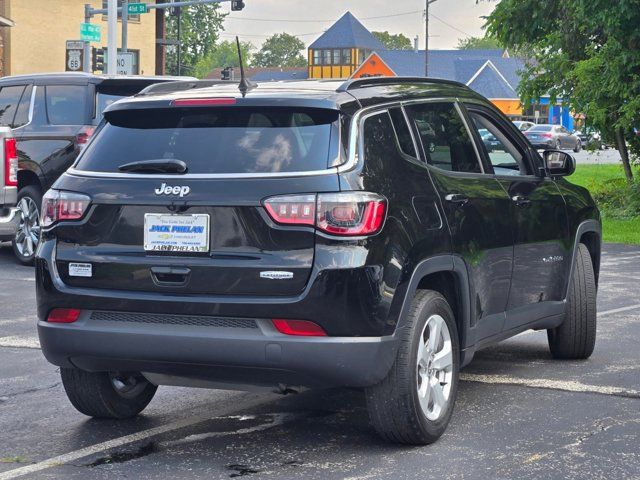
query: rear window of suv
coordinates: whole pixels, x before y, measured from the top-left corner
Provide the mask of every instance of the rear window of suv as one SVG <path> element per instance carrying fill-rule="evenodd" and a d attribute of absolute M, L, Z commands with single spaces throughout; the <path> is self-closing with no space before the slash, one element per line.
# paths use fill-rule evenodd
<path fill-rule="evenodd" d="M 266 108 L 235 107 L 231 108 L 206 108 L 118 111 L 107 113 L 105 122 L 94 140 L 87 148 L 75 168 L 88 171 L 117 172 L 120 165 L 147 160 L 172 159 L 182 160 L 187 164 L 189 173 L 209 174 L 300 172 L 328 169 L 331 142 L 339 139 L 332 139 L 332 131 L 338 120 L 338 111 L 317 109 Z"/>

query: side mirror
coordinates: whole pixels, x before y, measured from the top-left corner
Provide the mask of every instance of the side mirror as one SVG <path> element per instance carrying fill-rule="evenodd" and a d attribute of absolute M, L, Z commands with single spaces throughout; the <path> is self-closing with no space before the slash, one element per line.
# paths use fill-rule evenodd
<path fill-rule="evenodd" d="M 563 151 L 555 150 L 548 150 L 543 153 L 544 162 L 547 173 L 552 177 L 569 176 L 575 172 L 576 166 L 576 162 L 573 156 Z"/>

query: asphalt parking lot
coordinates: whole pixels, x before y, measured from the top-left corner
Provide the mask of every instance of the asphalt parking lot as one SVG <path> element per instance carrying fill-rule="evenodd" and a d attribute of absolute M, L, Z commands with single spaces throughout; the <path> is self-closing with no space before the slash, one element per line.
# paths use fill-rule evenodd
<path fill-rule="evenodd" d="M 596 350 L 591 360 L 559 362 L 551 359 L 543 332 L 524 334 L 478 354 L 471 365 L 463 371 L 456 410 L 449 429 L 438 443 L 427 447 L 401 447 L 381 442 L 369 426 L 361 392 L 348 390 L 315 391 L 286 396 L 162 387 L 142 417 L 124 422 L 90 420 L 75 411 L 67 401 L 56 368 L 47 363 L 38 349 L 35 320 L 33 268 L 19 266 L 12 258 L 10 248 L 4 244 L 0 251 L 0 480 L 16 478 L 175 478 L 301 478 L 318 479 L 431 478 L 640 479 L 640 270 L 640 248 L 611 245 L 605 246 L 599 298 L 599 324 Z"/>

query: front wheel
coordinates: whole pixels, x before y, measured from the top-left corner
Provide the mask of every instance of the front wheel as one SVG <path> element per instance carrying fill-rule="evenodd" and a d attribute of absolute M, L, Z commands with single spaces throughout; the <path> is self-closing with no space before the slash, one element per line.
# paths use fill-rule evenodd
<path fill-rule="evenodd" d="M 60 368 L 63 386 L 72 405 L 80 412 L 88 416 L 98 418 L 121 419 L 130 418 L 139 414 L 150 403 L 158 387 L 149 382 L 141 375 L 137 373 L 105 372 L 89 372 L 72 368 Z"/>
<path fill-rule="evenodd" d="M 434 291 L 425 290 L 417 293 L 412 302 L 407 325 L 403 328 L 396 360 L 384 380 L 366 391 L 367 406 L 372 424 L 378 433 L 386 440 L 397 443 L 419 445 L 433 443 L 443 434 L 451 418 L 457 392 L 460 353 L 456 323 L 450 306 L 442 295 Z"/>
<path fill-rule="evenodd" d="M 595 276 L 591 257 L 587 248 L 584 244 L 579 244 L 568 296 L 567 314 L 563 323 L 557 328 L 548 330 L 548 340 L 551 352 L 554 358 L 561 359 L 585 359 L 591 356 L 595 347 L 597 318 L 596 303 L 596 289 Z"/>
<path fill-rule="evenodd" d="M 20 222 L 16 233 L 12 243 L 13 250 L 16 257 L 23 265 L 32 265 L 34 261 L 36 250 L 39 243 L 40 235 L 40 210 L 42 199 L 42 194 L 37 186 L 30 185 L 20 190 L 18 194 L 18 201 L 17 205 L 20 217 Z"/>

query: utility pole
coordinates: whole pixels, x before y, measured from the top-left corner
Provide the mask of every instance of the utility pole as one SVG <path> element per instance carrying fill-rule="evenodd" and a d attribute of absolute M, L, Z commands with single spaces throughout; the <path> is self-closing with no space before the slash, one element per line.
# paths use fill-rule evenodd
<path fill-rule="evenodd" d="M 122 0 L 122 11 L 121 15 L 122 25 L 122 42 L 121 49 L 122 53 L 127 53 L 128 35 L 128 0 Z"/>
<path fill-rule="evenodd" d="M 425 77 L 429 77 L 429 68 L 428 64 L 429 60 L 429 5 L 438 0 L 426 0 L 425 5 Z"/>
<path fill-rule="evenodd" d="M 93 73 L 91 70 L 91 46 L 89 41 L 85 41 L 84 50 L 84 60 L 83 71 L 89 73 Z M 85 23 L 91 23 L 92 14 L 91 13 L 91 4 L 85 4 Z"/>
<path fill-rule="evenodd" d="M 108 19 L 108 56 L 107 75 L 115 75 L 117 71 L 117 21 L 118 11 L 117 0 L 108 0 L 108 7 L 107 11 Z"/>

